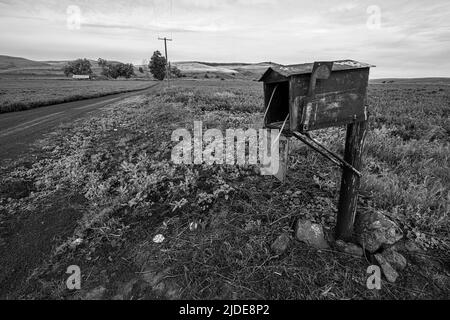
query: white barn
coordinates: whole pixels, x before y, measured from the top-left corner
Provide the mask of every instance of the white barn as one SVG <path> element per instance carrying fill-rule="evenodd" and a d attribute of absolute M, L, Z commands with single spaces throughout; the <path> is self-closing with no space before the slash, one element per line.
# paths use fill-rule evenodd
<path fill-rule="evenodd" d="M 78 80 L 90 80 L 90 75 L 73 75 L 73 79 Z"/>

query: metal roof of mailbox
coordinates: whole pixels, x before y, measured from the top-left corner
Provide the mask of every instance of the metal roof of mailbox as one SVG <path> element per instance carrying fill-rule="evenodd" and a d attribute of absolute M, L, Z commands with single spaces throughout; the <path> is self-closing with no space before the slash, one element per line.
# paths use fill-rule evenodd
<path fill-rule="evenodd" d="M 304 74 L 311 74 L 313 69 L 314 63 L 307 63 L 303 64 L 292 65 L 282 66 L 273 66 L 268 68 L 263 75 L 258 81 L 263 81 L 268 74 L 272 71 L 276 72 L 280 74 L 285 77 L 287 77 Z M 375 67 L 372 65 L 352 60 L 341 60 L 339 61 L 334 61 L 332 71 L 340 71 L 356 69 Z"/>

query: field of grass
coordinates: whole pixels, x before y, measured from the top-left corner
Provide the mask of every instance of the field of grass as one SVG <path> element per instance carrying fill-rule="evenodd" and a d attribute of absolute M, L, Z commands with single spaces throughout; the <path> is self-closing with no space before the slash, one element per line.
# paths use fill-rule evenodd
<path fill-rule="evenodd" d="M 409 265 L 395 284 L 383 281 L 380 292 L 366 289 L 366 269 L 373 262 L 331 250 L 317 251 L 300 242 L 292 243 L 287 253 L 278 257 L 271 252 L 270 245 L 283 232 L 291 232 L 297 218 L 306 218 L 322 224 L 328 233 L 334 228 L 341 171 L 300 143 L 293 142 L 287 182 L 282 184 L 272 177 L 262 177 L 257 167 L 243 166 L 174 165 L 170 160 L 172 147 L 171 136 L 174 129 L 185 128 L 192 131 L 194 120 L 202 120 L 205 128 L 260 128 L 262 121 L 262 84 L 249 81 L 181 81 L 155 95 L 137 96 L 112 105 L 101 115 L 60 128 L 36 146 L 35 151 L 41 160 L 24 159 L 1 169 L 0 218 L 4 225 L 15 226 L 14 221 L 44 215 L 49 222 L 45 230 L 55 230 L 52 245 L 38 260 L 35 252 L 22 251 L 24 261 L 36 260 L 31 277 L 8 279 L 9 270 L 4 265 L 1 273 L 2 296 L 26 298 L 73 299 L 86 298 L 94 291 L 103 293 L 103 298 L 132 299 L 429 299 L 448 299 L 450 290 L 449 248 L 450 158 L 450 87 L 438 85 L 375 84 L 370 86 L 369 99 L 371 117 L 366 149 L 360 201 L 358 207 L 359 213 L 381 211 L 397 222 L 404 231 L 406 241 L 417 244 L 420 253 L 405 252 Z M 343 152 L 344 128 L 333 128 L 316 132 L 314 136 L 336 151 Z M 82 269 L 82 291 L 69 292 L 65 286 L 67 266 L 76 264 Z M 4 235 L 0 250 L 5 261 L 13 261 L 11 248 L 14 242 Z M 56 225 L 62 217 L 61 212 L 71 212 L 68 225 L 62 232 Z M 38 243 L 42 237 L 37 226 L 33 240 Z M 153 238 L 159 234 L 164 236 L 163 243 L 154 243 Z"/>
<path fill-rule="evenodd" d="M 126 92 L 145 88 L 151 86 L 152 82 L 148 81 L 129 81 L 125 80 L 109 81 L 90 81 L 56 80 L 43 79 L 35 80 L 28 80 L 5 78 L 0 78 L 0 113 L 25 110 L 48 105 L 104 96 L 109 94 Z"/>

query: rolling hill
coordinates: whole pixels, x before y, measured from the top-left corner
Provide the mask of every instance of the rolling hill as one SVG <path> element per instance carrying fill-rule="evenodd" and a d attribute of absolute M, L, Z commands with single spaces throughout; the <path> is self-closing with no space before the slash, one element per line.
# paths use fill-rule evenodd
<path fill-rule="evenodd" d="M 420 84 L 445 85 L 450 85 L 450 78 L 436 77 L 432 78 L 428 77 L 429 78 L 391 78 L 375 79 L 371 79 L 370 82 L 372 84 Z"/>
<path fill-rule="evenodd" d="M 209 62 L 187 61 L 182 62 L 175 62 L 171 64 L 175 66 L 185 75 L 192 77 L 204 77 L 208 74 L 208 77 L 213 77 L 247 79 L 256 79 L 264 73 L 267 68 L 276 64 L 267 62 L 253 64 L 245 63 L 213 63 Z"/>
<path fill-rule="evenodd" d="M 13 57 L 4 55 L 0 55 L 0 70 L 22 69 L 29 68 L 42 68 L 49 67 L 50 65 L 44 62 L 40 62 L 27 59 L 18 57 Z"/>

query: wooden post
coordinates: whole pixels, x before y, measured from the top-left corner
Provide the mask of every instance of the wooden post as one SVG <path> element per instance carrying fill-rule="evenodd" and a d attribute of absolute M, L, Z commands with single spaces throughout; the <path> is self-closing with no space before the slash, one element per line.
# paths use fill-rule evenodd
<path fill-rule="evenodd" d="M 353 171 L 344 166 L 343 170 L 338 209 L 336 232 L 336 238 L 346 241 L 350 240 L 352 236 L 356 213 L 358 193 L 360 184 L 360 178 Z M 345 153 L 344 160 L 354 167 L 356 170 L 361 171 L 362 161 L 362 156 L 367 128 L 367 121 L 352 123 L 347 126 L 347 130 L 345 148 Z"/>

